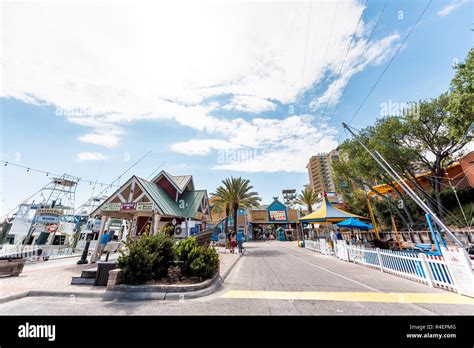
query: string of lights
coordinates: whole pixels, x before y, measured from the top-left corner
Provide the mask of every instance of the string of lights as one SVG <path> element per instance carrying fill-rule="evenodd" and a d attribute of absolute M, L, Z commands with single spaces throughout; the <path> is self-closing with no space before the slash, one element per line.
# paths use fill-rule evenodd
<path fill-rule="evenodd" d="M 21 165 L 17 163 L 0 160 L 0 163 L 4 163 L 3 164 L 4 169 L 5 167 L 12 166 L 20 168 L 25 169 L 27 173 L 34 172 L 44 174 L 48 177 L 50 177 L 48 176 L 62 178 L 67 174 L 59 174 L 49 171 L 34 168 L 27 166 Z M 118 187 L 118 185 L 112 185 L 107 183 L 97 182 L 94 180 L 89 180 L 78 178 L 78 182 L 85 183 L 89 183 L 91 186 L 92 184 L 96 185 L 112 187 L 113 186 Z"/>

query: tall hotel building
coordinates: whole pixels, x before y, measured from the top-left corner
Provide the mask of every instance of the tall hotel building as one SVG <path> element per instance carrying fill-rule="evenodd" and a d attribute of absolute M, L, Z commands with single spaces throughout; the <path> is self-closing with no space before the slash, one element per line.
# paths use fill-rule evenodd
<path fill-rule="evenodd" d="M 334 175 L 332 165 L 334 161 L 338 159 L 338 149 L 336 149 L 327 154 L 318 154 L 311 157 L 307 166 L 309 178 L 309 186 L 317 196 L 322 196 L 323 192 L 330 193 L 327 198 L 330 198 L 330 196 L 334 196 L 334 199 L 329 199 L 332 200 L 338 201 L 338 199 L 335 195 L 336 187 L 335 188 Z"/>

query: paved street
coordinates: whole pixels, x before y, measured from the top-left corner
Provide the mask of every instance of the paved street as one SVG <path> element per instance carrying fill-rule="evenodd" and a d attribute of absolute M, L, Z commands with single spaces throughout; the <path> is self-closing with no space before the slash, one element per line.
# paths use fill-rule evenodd
<path fill-rule="evenodd" d="M 221 289 L 209 296 L 197 299 L 180 301 L 105 301 L 97 299 L 50 297 L 31 297 L 5 303 L 0 306 L 0 314 L 67 315 L 179 315 L 226 315 L 359 315 L 474 315 L 474 303 L 472 299 L 439 289 L 434 288 L 362 266 L 342 261 L 304 249 L 297 248 L 296 243 L 269 241 L 246 243 L 247 252 L 238 262 L 227 278 Z"/>

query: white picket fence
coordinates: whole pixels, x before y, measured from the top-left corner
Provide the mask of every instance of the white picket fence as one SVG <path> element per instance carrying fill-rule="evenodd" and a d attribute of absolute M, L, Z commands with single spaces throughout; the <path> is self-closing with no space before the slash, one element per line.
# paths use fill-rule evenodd
<path fill-rule="evenodd" d="M 442 256 L 438 256 L 426 255 L 422 253 L 395 251 L 378 249 L 368 249 L 347 245 L 345 241 L 338 241 L 336 245 L 335 252 L 329 247 L 325 239 L 321 239 L 316 241 L 305 240 L 305 248 L 328 255 L 333 255 L 345 261 L 360 264 L 380 270 L 384 272 L 429 285 L 438 287 L 452 291 L 457 291 L 456 287 L 447 265 Z"/>

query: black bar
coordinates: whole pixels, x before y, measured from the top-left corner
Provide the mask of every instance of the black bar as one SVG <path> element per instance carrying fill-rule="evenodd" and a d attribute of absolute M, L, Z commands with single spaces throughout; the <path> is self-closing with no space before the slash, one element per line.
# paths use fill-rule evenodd
<path fill-rule="evenodd" d="M 121 344 L 133 347 L 147 343 L 161 344 L 186 345 L 190 347 L 197 345 L 216 345 L 225 346 L 230 344 L 263 346 L 279 344 L 291 346 L 299 346 L 307 344 L 315 347 L 321 344 L 355 346 L 376 346 L 399 345 L 408 346 L 473 346 L 473 318 L 468 316 L 435 316 L 431 317 L 413 316 L 362 316 L 358 317 L 310 316 L 293 317 L 275 316 L 201 316 L 168 316 L 164 317 L 136 316 L 91 316 L 87 317 L 31 316 L 2 316 L 0 320 L 0 348 L 37 344 L 69 346 L 86 346 L 97 345 L 104 346 Z M 50 342 L 47 338 L 19 338 L 19 327 L 26 324 L 35 325 L 55 325 L 55 340 Z M 457 336 L 434 338 L 435 334 Z M 425 337 L 408 337 L 407 334 L 418 334 Z"/>

